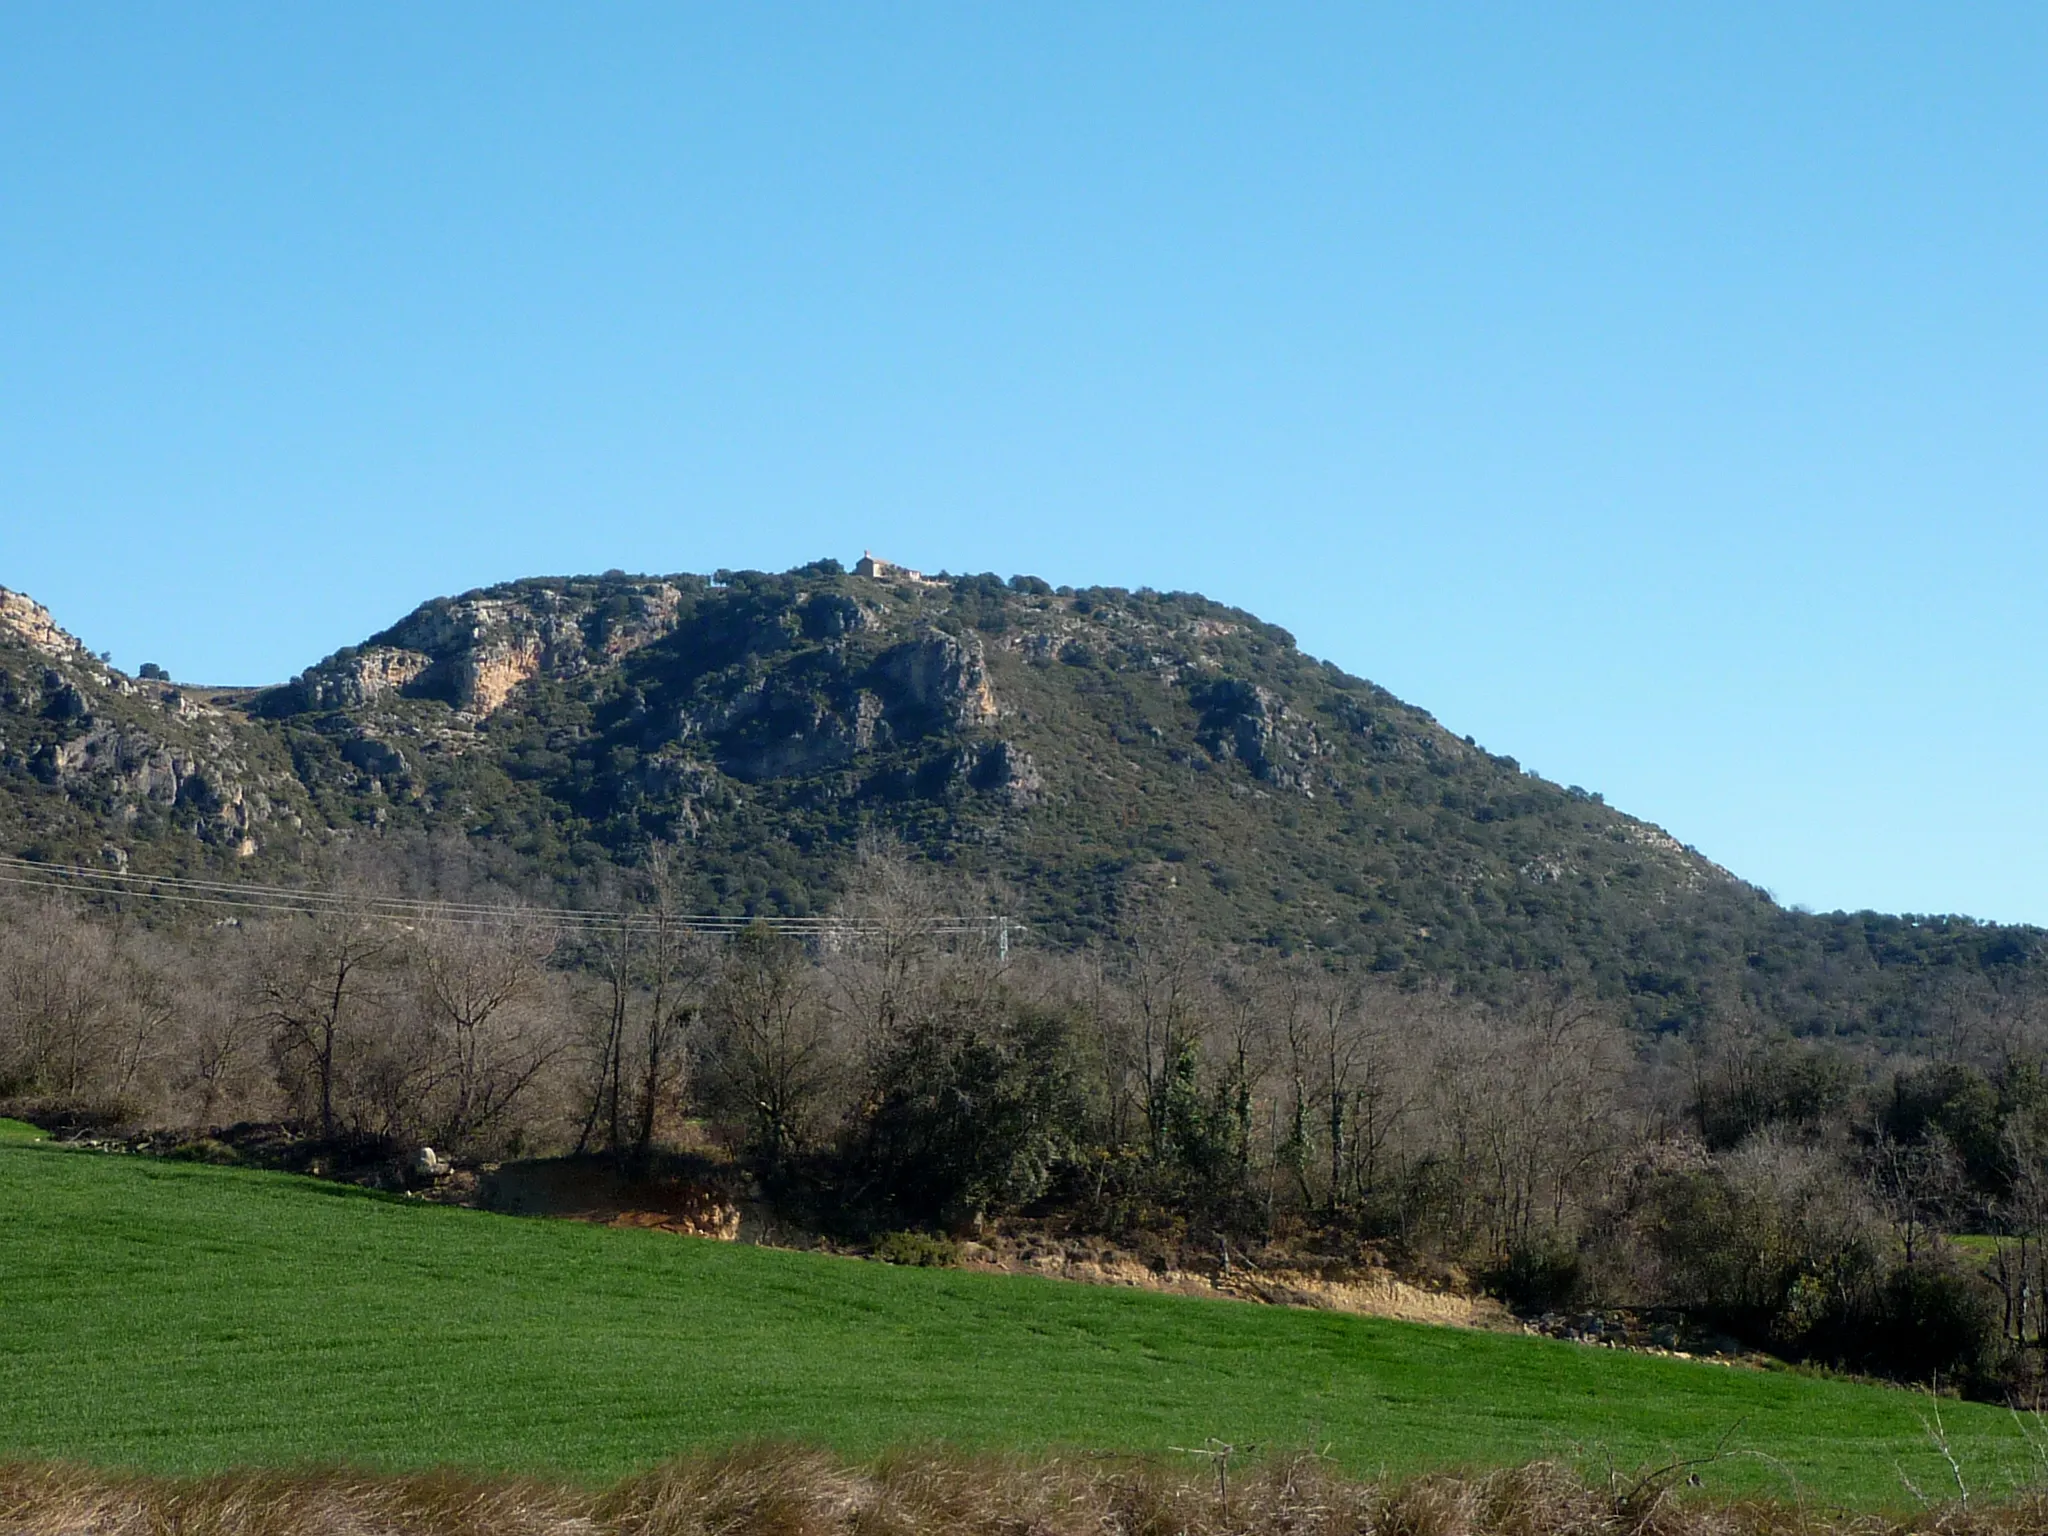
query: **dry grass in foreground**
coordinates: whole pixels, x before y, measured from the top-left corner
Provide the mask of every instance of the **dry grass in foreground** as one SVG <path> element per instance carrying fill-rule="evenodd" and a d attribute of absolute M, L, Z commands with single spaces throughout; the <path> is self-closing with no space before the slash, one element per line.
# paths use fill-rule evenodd
<path fill-rule="evenodd" d="M 2048 1498 L 2032 1496 L 1977 1508 L 1961 1501 L 1894 1518 L 1775 1502 L 1712 1503 L 1685 1496 L 1682 1467 L 1598 1486 L 1548 1463 L 1471 1477 L 1437 1475 L 1384 1483 L 1347 1481 L 1311 1457 L 1195 1472 L 1159 1463 L 1069 1457 L 1032 1462 L 941 1454 L 900 1454 L 863 1468 L 808 1449 L 754 1446 L 678 1461 L 596 1493 L 560 1484 L 446 1472 L 385 1476 L 335 1471 L 261 1471 L 188 1479 L 130 1476 L 50 1463 L 0 1466 L 0 1534 L 27 1536 L 1341 1536 L 1907 1536 L 2011 1536 L 2048 1530 Z"/>

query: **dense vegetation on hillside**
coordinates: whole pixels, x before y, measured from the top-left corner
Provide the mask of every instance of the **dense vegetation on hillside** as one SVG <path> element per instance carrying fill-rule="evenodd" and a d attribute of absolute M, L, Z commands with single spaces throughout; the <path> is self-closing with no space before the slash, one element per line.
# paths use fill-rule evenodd
<path fill-rule="evenodd" d="M 1925 1033 L 1949 996 L 2034 967 L 2042 934 L 1948 918 L 1792 914 L 1656 829 L 1481 749 L 1373 685 L 1302 654 L 1283 630 L 1194 594 L 1056 589 L 1034 578 L 869 579 L 823 561 L 790 573 L 529 580 L 428 604 L 391 629 L 260 695 L 224 695 L 120 675 L 80 648 L 0 624 L 0 847 L 42 859 L 328 879 L 346 848 L 376 841 L 431 877 L 421 846 L 459 837 L 507 889 L 569 903 L 601 900 L 613 869 L 638 867 L 658 843 L 682 849 L 686 904 L 703 910 L 764 915 L 820 912 L 844 894 L 857 842 L 880 832 L 947 870 L 983 877 L 1046 946 L 1098 943 L 1163 902 L 1212 939 L 1340 956 L 1387 974 L 1445 977 L 1484 990 L 1515 971 L 1582 971 L 1648 1030 L 1685 1030 L 1738 1003 L 1805 1035 L 1904 1040 Z"/>

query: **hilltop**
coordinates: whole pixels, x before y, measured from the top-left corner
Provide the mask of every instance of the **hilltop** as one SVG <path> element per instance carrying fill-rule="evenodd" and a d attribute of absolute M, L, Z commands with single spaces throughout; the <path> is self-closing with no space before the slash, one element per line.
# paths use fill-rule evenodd
<path fill-rule="evenodd" d="M 861 837 L 884 832 L 934 863 L 993 881 L 1044 943 L 1079 944 L 1109 934 L 1141 908 L 1169 905 L 1218 940 L 1315 947 L 1387 971 L 1479 977 L 1509 969 L 1581 966 L 1632 997 L 1644 1024 L 1684 1023 L 1718 986 L 1764 993 L 1803 1030 L 1892 1029 L 1902 1005 L 1888 978 L 2027 962 L 2041 948 L 2038 932 L 1942 919 L 1794 915 L 1657 827 L 1524 770 L 1373 684 L 1305 654 L 1283 628 L 1196 594 L 1055 587 L 1035 578 L 928 577 L 873 561 L 850 573 L 829 559 L 792 571 L 528 579 L 428 602 L 382 632 L 266 690 L 212 690 L 118 672 L 20 594 L 0 592 L 0 851 L 65 862 L 315 877 L 350 843 L 463 837 L 513 885 L 576 901 L 659 840 L 681 845 L 703 910 L 804 915 L 839 898 Z"/>

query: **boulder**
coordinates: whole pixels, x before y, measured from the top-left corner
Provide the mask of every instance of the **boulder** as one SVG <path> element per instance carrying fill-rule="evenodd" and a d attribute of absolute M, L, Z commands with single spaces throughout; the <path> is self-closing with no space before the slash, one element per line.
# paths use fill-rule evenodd
<path fill-rule="evenodd" d="M 407 1163 L 407 1173 L 412 1180 L 431 1182 L 447 1177 L 453 1170 L 452 1162 L 438 1154 L 431 1146 L 420 1146 L 409 1156 Z"/>

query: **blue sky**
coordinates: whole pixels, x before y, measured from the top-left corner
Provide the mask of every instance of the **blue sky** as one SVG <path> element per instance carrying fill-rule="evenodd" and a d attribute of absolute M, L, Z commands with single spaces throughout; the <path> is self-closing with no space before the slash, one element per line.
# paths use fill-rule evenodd
<path fill-rule="evenodd" d="M 868 548 L 917 566 L 1204 591 L 1292 628 L 1304 644 L 1550 777 L 1595 788 L 1792 902 L 2048 921 L 2048 625 L 2041 600 L 2048 506 L 2048 8 L 2014 5 L 1419 6 L 164 6 L 15 3 L 0 16 L 0 583 L 34 593 L 93 645 L 196 681 L 272 681 L 386 624 L 426 597 L 525 574 L 777 567 Z"/>

